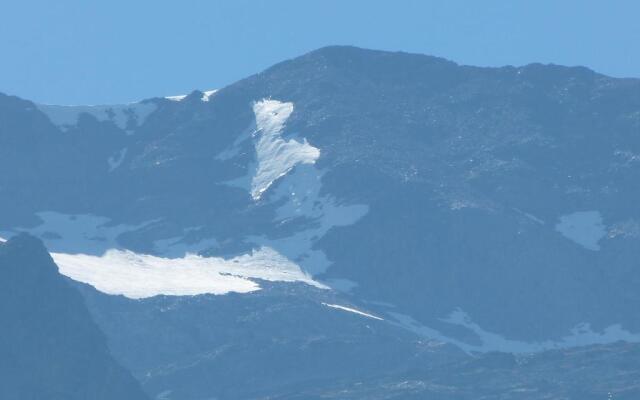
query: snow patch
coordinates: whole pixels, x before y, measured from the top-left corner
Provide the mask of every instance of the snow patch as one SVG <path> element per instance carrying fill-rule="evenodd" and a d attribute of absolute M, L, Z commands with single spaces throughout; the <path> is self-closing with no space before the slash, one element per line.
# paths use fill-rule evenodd
<path fill-rule="evenodd" d="M 251 194 L 254 200 L 259 200 L 277 179 L 278 184 L 271 188 L 264 202 L 278 205 L 273 222 L 277 231 L 288 233 L 266 236 L 249 236 L 244 239 L 248 242 L 273 248 L 302 267 L 304 271 L 314 275 L 325 272 L 332 263 L 323 252 L 314 248 L 314 244 L 332 228 L 351 225 L 368 213 L 369 206 L 361 204 L 345 204 L 329 194 L 321 194 L 323 171 L 316 168 L 315 163 L 321 152 L 306 142 L 301 143 L 294 140 L 285 141 L 281 136 L 286 122 L 293 111 L 293 104 L 270 100 L 264 100 L 254 103 L 256 129 L 251 129 L 239 136 L 231 147 L 216 156 L 220 160 L 228 160 L 238 155 L 243 141 L 252 139 L 257 157 L 257 165 L 254 169 L 255 173 L 227 182 L 225 184 L 246 188 Z"/>
<path fill-rule="evenodd" d="M 219 90 L 217 89 L 213 89 L 215 90 L 204 91 L 202 97 L 201 96 L 201 101 L 206 102 L 208 102 L 213 95 Z"/>
<path fill-rule="evenodd" d="M 574 242 L 589 250 L 596 251 L 600 250 L 599 241 L 607 234 L 600 211 L 583 211 L 561 216 L 558 222 L 554 228 L 565 237 Z"/>
<path fill-rule="evenodd" d="M 517 208 L 513 208 L 513 210 L 519 213 L 527 218 L 532 221 L 540 225 L 545 225 L 545 221 L 539 218 L 532 214 L 521 210 Z"/>
<path fill-rule="evenodd" d="M 118 168 L 121 165 L 125 158 L 128 148 L 124 148 L 112 156 L 108 158 L 107 162 L 109 167 L 109 172 L 111 172 Z"/>
<path fill-rule="evenodd" d="M 636 342 L 640 342 L 640 334 L 634 334 L 623 329 L 618 323 L 605 328 L 603 332 L 599 333 L 592 330 L 589 323 L 580 323 L 570 330 L 570 334 L 561 338 L 559 341 L 553 341 L 535 342 L 531 343 L 507 339 L 498 334 L 486 331 L 476 323 L 472 321 L 469 315 L 460 309 L 456 309 L 446 318 L 443 321 L 464 327 L 471 330 L 480 338 L 482 345 L 479 347 L 480 351 L 492 351 L 497 350 L 515 353 L 537 352 L 552 349 L 566 348 L 598 344 L 607 344 L 619 341 Z"/>
<path fill-rule="evenodd" d="M 374 315 L 363 312 L 356 309 L 336 304 L 322 303 L 324 305 L 328 307 L 345 311 L 357 314 L 366 317 L 374 319 L 383 321 L 384 319 L 381 318 Z"/>
<path fill-rule="evenodd" d="M 555 349 L 559 349 L 598 344 L 608 344 L 620 341 L 635 343 L 640 342 L 640 334 L 632 333 L 624 329 L 618 324 L 611 325 L 600 332 L 594 332 L 589 323 L 582 323 L 577 325 L 565 336 L 556 341 L 550 340 L 539 342 L 528 342 L 508 339 L 499 334 L 487 331 L 473 321 L 468 314 L 460 309 L 456 309 L 447 317 L 441 320 L 448 323 L 466 328 L 475 334 L 480 339 L 480 344 L 475 345 L 447 336 L 436 330 L 421 324 L 410 316 L 395 312 L 387 312 L 394 318 L 398 325 L 426 337 L 454 344 L 466 352 L 491 352 L 496 351 L 514 353 L 532 353 Z"/>
<path fill-rule="evenodd" d="M 172 96 L 165 96 L 165 99 L 172 101 L 174 101 L 178 102 L 183 100 L 188 96 L 186 95 L 174 95 Z"/>
<path fill-rule="evenodd" d="M 146 298 L 161 295 L 180 296 L 206 294 L 223 295 L 231 292 L 246 293 L 260 290 L 260 286 L 250 279 L 258 279 L 276 282 L 301 282 L 323 289 L 327 287 L 315 281 L 301 271 L 299 267 L 270 248 L 262 247 L 256 251 L 228 260 L 222 258 L 206 257 L 189 254 L 182 258 L 172 259 L 140 254 L 125 250 L 111 249 L 101 256 L 77 254 L 52 253 L 52 257 L 58 266 L 60 273 L 74 280 L 88 284 L 105 294 L 120 295 L 134 299 Z"/>
<path fill-rule="evenodd" d="M 265 99 L 254 103 L 253 108 L 256 121 L 256 130 L 253 136 L 258 138 L 255 146 L 257 161 L 257 169 L 252 179 L 251 186 L 251 195 L 254 200 L 258 200 L 263 194 L 276 180 L 285 175 L 294 167 L 299 164 L 314 164 L 320 155 L 320 150 L 312 146 L 304 139 L 302 143 L 292 139 L 287 141 L 282 138 L 281 134 L 286 122 L 293 111 L 293 103 Z"/>
<path fill-rule="evenodd" d="M 320 250 L 313 248 L 315 242 L 324 236 L 332 228 L 351 225 L 368 213 L 370 207 L 360 204 L 341 204 L 334 198 L 329 195 L 321 195 L 321 179 L 324 174 L 312 165 L 303 165 L 297 167 L 292 173 L 288 174 L 271 195 L 270 200 L 283 203 L 276 211 L 276 218 L 274 222 L 282 225 L 299 221 L 305 221 L 304 228 L 290 235 L 276 239 L 271 239 L 264 237 L 250 237 L 250 241 L 277 249 L 280 253 L 297 262 L 306 271 L 314 275 L 325 272 L 331 264 L 324 253 Z"/>
<path fill-rule="evenodd" d="M 345 293 L 351 293 L 357 286 L 358 288 L 358 283 L 348 279 L 340 278 L 332 278 L 334 279 L 329 279 L 322 281 L 330 287 L 335 290 Z"/>
<path fill-rule="evenodd" d="M 230 259 L 214 257 L 203 257 L 190 252 L 204 249 L 216 242 L 213 238 L 191 242 L 179 237 L 157 240 L 153 243 L 161 255 L 140 254 L 121 248 L 117 238 L 124 233 L 145 229 L 157 221 L 150 221 L 136 225 L 115 224 L 105 217 L 90 215 L 70 215 L 54 212 L 41 212 L 36 215 L 43 221 L 39 226 L 28 228 L 17 228 L 0 234 L 9 237 L 21 232 L 27 232 L 42 238 L 59 268 L 60 273 L 74 280 L 88 284 L 107 294 L 122 295 L 131 298 L 143 298 L 161 295 L 225 294 L 230 292 L 245 293 L 261 289 L 255 279 L 276 282 L 301 282 L 322 289 L 330 288 L 314 280 L 295 263 L 269 246 L 265 246 Z M 198 228 L 183 229 L 185 234 Z"/>

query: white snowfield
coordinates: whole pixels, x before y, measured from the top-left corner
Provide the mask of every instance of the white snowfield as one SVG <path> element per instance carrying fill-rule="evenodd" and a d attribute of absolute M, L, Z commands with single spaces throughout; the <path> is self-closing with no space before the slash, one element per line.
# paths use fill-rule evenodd
<path fill-rule="evenodd" d="M 352 313 L 354 313 L 365 317 L 383 321 L 383 319 L 374 315 L 363 312 L 356 309 L 336 304 L 322 303 L 324 305 L 328 307 L 345 311 Z"/>
<path fill-rule="evenodd" d="M 276 180 L 285 175 L 294 167 L 299 164 L 314 164 L 320 155 L 320 150 L 312 146 L 304 139 L 302 143 L 292 139 L 287 141 L 281 137 L 284 126 L 294 109 L 293 103 L 267 99 L 256 102 L 253 106 L 256 122 L 256 129 L 254 136 L 258 138 L 255 147 L 257 158 L 257 169 L 251 183 L 251 195 L 254 200 L 258 200 L 262 195 Z"/>
<path fill-rule="evenodd" d="M 114 224 L 109 218 L 91 215 L 70 215 L 53 212 L 41 212 L 36 215 L 41 219 L 42 224 L 31 228 L 22 228 L 0 233 L 4 237 L 10 237 L 20 232 L 27 232 L 43 239 L 59 269 L 60 273 L 74 280 L 88 284 L 105 293 L 137 299 L 163 295 L 183 296 L 205 294 L 247 293 L 261 289 L 257 280 L 277 282 L 300 282 L 324 289 L 328 287 L 314 280 L 289 258 L 265 244 L 247 253 L 231 259 L 198 256 L 194 254 L 216 241 L 211 238 L 192 243 L 182 242 L 179 237 L 155 241 L 157 255 L 139 254 L 120 248 L 117 238 L 124 233 L 148 228 L 154 221 L 131 225 Z"/>
<path fill-rule="evenodd" d="M 134 253 L 130 251 L 111 249 L 101 256 L 82 254 L 52 253 L 52 257 L 58 266 L 60 273 L 74 280 L 88 284 L 105 294 L 120 295 L 134 299 L 146 298 L 161 295 L 177 296 L 207 294 L 246 293 L 260 290 L 259 284 L 250 279 L 286 282 L 302 282 L 323 289 L 327 288 L 302 272 L 298 266 L 268 247 L 263 247 L 255 251 L 229 260 L 213 257 L 204 257 L 189 254 L 182 258 L 172 259 Z"/>

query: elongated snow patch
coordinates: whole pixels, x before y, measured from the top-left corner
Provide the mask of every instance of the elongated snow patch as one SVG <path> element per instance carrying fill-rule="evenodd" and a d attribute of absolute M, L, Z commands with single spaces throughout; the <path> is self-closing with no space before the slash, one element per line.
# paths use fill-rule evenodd
<path fill-rule="evenodd" d="M 218 89 L 214 89 L 212 90 L 204 91 L 202 97 L 201 96 L 201 101 L 206 102 L 208 102 L 213 95 L 218 91 Z"/>
<path fill-rule="evenodd" d="M 312 146 L 304 139 L 302 143 L 292 139 L 287 141 L 281 137 L 282 131 L 286 122 L 294 109 L 293 103 L 265 99 L 254 103 L 253 108 L 256 120 L 256 129 L 257 141 L 255 145 L 257 160 L 257 170 L 251 181 L 251 195 L 254 200 L 258 200 L 267 189 L 279 178 L 285 175 L 298 164 L 314 164 L 320 155 L 320 150 Z"/>
<path fill-rule="evenodd" d="M 300 270 L 298 266 L 270 248 L 263 247 L 251 253 L 226 260 L 221 258 L 192 255 L 173 259 L 137 254 L 130 251 L 111 249 L 101 256 L 78 254 L 53 253 L 52 256 L 59 268 L 60 273 L 74 280 L 88 284 L 107 294 L 120 295 L 134 299 L 146 298 L 158 295 L 172 295 L 225 294 L 230 292 L 245 293 L 260 290 L 260 286 L 250 278 L 270 281 L 293 282 L 301 282 L 321 288 L 328 288 L 317 282 Z"/>
<path fill-rule="evenodd" d="M 183 100 L 188 96 L 186 95 L 173 95 L 171 96 L 165 96 L 165 99 L 178 102 Z"/>
<path fill-rule="evenodd" d="M 213 95 L 218 91 L 218 89 L 214 89 L 212 90 L 208 90 L 201 93 L 203 93 L 200 100 L 204 102 L 208 102 Z M 171 96 L 165 96 L 165 99 L 177 102 L 179 102 L 185 99 L 188 95 L 173 95 Z"/>
<path fill-rule="evenodd" d="M 383 321 L 383 319 L 379 317 L 360 311 L 356 309 L 336 304 L 322 303 L 324 305 L 328 307 L 345 311 L 357 314 L 365 317 L 374 319 Z"/>
<path fill-rule="evenodd" d="M 568 239 L 589 250 L 594 251 L 600 250 L 600 246 L 599 241 L 606 236 L 606 229 L 603 223 L 602 216 L 599 211 L 583 211 L 561 216 L 559 221 L 556 225 L 556 230 Z"/>

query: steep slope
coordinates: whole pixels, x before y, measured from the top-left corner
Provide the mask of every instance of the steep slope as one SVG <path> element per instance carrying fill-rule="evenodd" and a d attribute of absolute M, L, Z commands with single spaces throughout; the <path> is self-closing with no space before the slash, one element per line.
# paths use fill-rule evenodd
<path fill-rule="evenodd" d="M 533 349 L 550 339 L 560 342 L 580 341 L 572 331 L 619 331 L 622 339 L 624 330 L 638 332 L 640 321 L 633 316 L 631 305 L 639 301 L 634 289 L 640 280 L 634 260 L 638 250 L 638 185 L 632 184 L 640 172 L 635 161 L 640 145 L 640 81 L 608 78 L 583 68 L 535 65 L 496 69 L 465 67 L 427 56 L 374 52 L 350 48 L 328 48 L 280 65 L 230 88 L 234 93 L 271 96 L 293 102 L 296 107 L 288 131 L 301 133 L 323 152 L 318 165 L 326 170 L 322 189 L 348 201 L 368 204 L 370 212 L 354 225 L 330 232 L 316 244 L 334 263 L 325 276 L 352 280 L 360 285 L 354 290 L 362 296 L 394 304 L 420 323 L 442 331 L 453 329 L 440 320 L 452 320 L 457 327 L 477 323 L 484 332 L 494 332 L 516 341 L 504 341 L 503 348 Z"/>
<path fill-rule="evenodd" d="M 93 321 L 84 304 L 82 297 L 57 273 L 55 265 L 39 240 L 22 234 L 0 245 L 0 320 L 2 324 L 0 331 L 0 398 L 10 400 L 33 400 L 50 399 L 141 400 L 147 398 L 134 378 L 115 362 L 110 355 L 103 335 Z"/>
<path fill-rule="evenodd" d="M 262 290 L 247 294 L 205 295 L 190 297 L 160 296 L 139 300 L 104 295 L 85 285 L 82 291 L 96 320 L 108 337 L 113 354 L 138 378 L 152 398 L 191 400 L 207 398 L 232 399 L 255 399 L 269 397 L 277 393 L 290 393 L 372 379 L 394 373 L 401 375 L 410 367 L 420 365 L 435 368 L 444 364 L 468 359 L 467 355 L 453 346 L 421 338 L 368 313 L 367 308 L 350 304 L 341 296 L 326 290 L 311 288 L 301 283 L 285 284 L 261 282 Z"/>

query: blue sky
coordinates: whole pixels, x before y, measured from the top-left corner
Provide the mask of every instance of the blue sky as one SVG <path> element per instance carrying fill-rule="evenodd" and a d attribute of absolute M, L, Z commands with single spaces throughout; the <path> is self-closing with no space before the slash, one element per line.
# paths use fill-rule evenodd
<path fill-rule="evenodd" d="M 101 0 L 1 0 L 0 8 L 0 91 L 41 102 L 56 104 L 91 104 L 128 102 L 147 97 L 186 93 L 194 89 L 218 88 L 259 71 L 275 63 L 329 44 L 348 44 L 371 48 L 433 54 L 465 64 L 492 66 L 538 62 L 586 66 L 608 75 L 640 77 L 640 1 L 634 0 L 521 0 L 420 0 L 270 0 Z"/>

